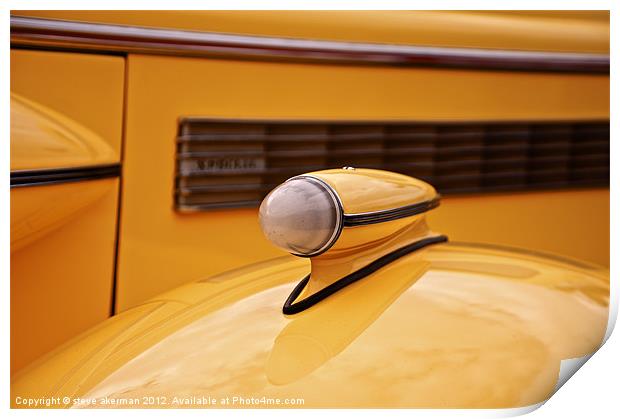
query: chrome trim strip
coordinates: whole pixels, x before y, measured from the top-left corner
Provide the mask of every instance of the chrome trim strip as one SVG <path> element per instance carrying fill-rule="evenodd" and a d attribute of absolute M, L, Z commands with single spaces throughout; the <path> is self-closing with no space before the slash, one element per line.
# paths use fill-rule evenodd
<path fill-rule="evenodd" d="M 108 178 L 119 177 L 121 172 L 121 166 L 118 162 L 114 164 L 65 168 L 40 169 L 28 170 L 19 170 L 11 171 L 10 176 L 10 188 L 19 187 L 37 186 L 72 182 L 94 180 Z"/>
<path fill-rule="evenodd" d="M 384 222 L 391 221 L 416 215 L 429 211 L 439 206 L 440 202 L 440 197 L 439 195 L 430 200 L 410 205 L 392 209 L 364 213 L 350 214 L 344 214 L 344 227 L 353 227 L 379 223 Z"/>
<path fill-rule="evenodd" d="M 220 56 L 247 59 L 267 59 L 384 65 L 395 66 L 427 66 L 495 70 L 580 72 L 609 74 L 610 59 L 608 54 L 554 52 L 421 46 L 300 39 L 242 35 L 121 25 L 11 16 L 11 46 L 39 46 L 65 49 L 92 50 L 131 53 L 197 56 Z"/>

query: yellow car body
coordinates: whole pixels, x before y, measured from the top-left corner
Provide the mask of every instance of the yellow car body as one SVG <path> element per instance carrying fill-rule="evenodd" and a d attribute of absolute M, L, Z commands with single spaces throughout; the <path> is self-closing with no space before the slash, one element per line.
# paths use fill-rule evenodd
<path fill-rule="evenodd" d="M 305 267 L 302 261 L 291 262 L 288 257 L 265 265 L 251 265 L 286 254 L 267 243 L 258 226 L 256 207 L 187 212 L 175 209 L 177 136 L 184 118 L 304 121 L 467 123 L 606 123 L 609 119 L 609 75 L 604 63 L 609 53 L 609 13 L 602 12 L 365 12 L 13 11 L 11 39 L 11 171 L 18 183 L 11 190 L 11 367 L 13 375 L 67 340 L 117 314 L 79 341 L 80 351 L 110 344 L 80 365 L 84 370 L 68 377 L 66 367 L 80 363 L 70 348 L 17 375 L 13 392 L 85 395 L 113 371 L 123 374 L 122 366 L 151 344 L 189 325 L 200 313 L 217 323 L 217 309 L 245 295 L 275 308 L 287 283 Z M 584 186 L 481 193 L 445 194 L 442 206 L 428 216 L 431 227 L 457 241 L 510 245 L 557 254 L 604 267 L 587 269 L 585 283 L 596 283 L 589 297 L 596 326 L 586 333 L 589 346 L 553 348 L 554 360 L 584 355 L 599 344 L 603 326 L 605 286 L 593 277 L 609 263 L 609 188 L 602 182 Z M 565 71 L 515 62 L 507 70 L 486 57 L 481 68 L 459 62 L 429 66 L 374 57 L 280 57 L 281 49 L 257 52 L 248 46 L 265 38 L 282 42 L 305 40 L 337 43 L 339 48 L 361 44 L 465 50 L 533 52 L 551 63 L 547 56 L 563 58 Z M 527 395 L 508 389 L 505 396 L 480 402 L 462 395 L 446 401 L 446 405 L 507 406 L 534 402 L 549 390 L 555 369 L 550 367 L 537 392 Z M 223 287 L 238 287 L 234 298 L 212 299 L 221 277 L 213 276 L 248 264 L 248 278 L 264 273 L 266 280 L 244 282 L 243 275 Z M 286 319 L 267 317 L 252 350 L 264 354 Z M 573 296 L 556 279 L 546 275 L 539 300 L 551 299 L 564 307 Z M 149 36 L 175 36 L 176 46 L 138 39 L 122 40 L 124 28 L 146 29 Z M 28 184 L 29 177 L 61 170 L 73 181 Z M 512 349 L 544 358 L 545 345 L 529 341 Z M 85 167 L 108 168 L 85 182 L 67 170 Z M 430 302 L 423 316 L 452 319 L 442 308 Z M 310 404 L 337 405 L 336 401 L 306 394 Z M 497 294 L 489 290 L 478 304 L 492 308 Z M 228 36 L 242 36 L 246 46 L 231 49 Z M 118 350 L 141 329 L 145 339 Z M 452 252 L 448 246 L 424 253 L 434 260 L 435 253 Z M 389 406 L 389 399 L 378 394 L 372 403 Z M 422 405 L 414 400 L 398 399 L 394 405 Z M 420 368 L 431 368 L 438 360 L 427 357 Z M 587 62 L 586 68 L 575 68 L 568 58 Z M 173 297 L 155 297 L 182 285 Z M 289 274 L 272 275 L 283 263 Z M 482 337 L 489 325 L 473 325 Z M 249 345 L 253 338 L 245 337 L 235 344 Z M 270 387 L 269 394 L 281 394 L 282 387 Z M 469 247 L 456 252 L 468 259 Z M 577 319 L 583 314 L 566 311 L 567 316 Z M 178 40 L 199 37 L 199 44 Z M 542 360 L 528 358 L 532 369 Z M 179 320 L 163 320 L 183 312 Z M 512 279 L 500 284 L 518 287 Z M 345 343 L 326 343 L 340 349 Z"/>
<path fill-rule="evenodd" d="M 588 356 L 602 344 L 608 320 L 609 276 L 604 269 L 525 251 L 447 243 L 414 252 L 294 316 L 283 316 L 280 308 L 294 286 L 310 269 L 307 260 L 285 256 L 187 284 L 121 313 L 69 342 L 12 377 L 12 407 L 161 408 L 310 407 L 425 408 L 513 408 L 533 406 L 548 399 L 557 387 L 561 361 Z M 273 400 L 266 404 L 252 403 L 251 398 Z"/>

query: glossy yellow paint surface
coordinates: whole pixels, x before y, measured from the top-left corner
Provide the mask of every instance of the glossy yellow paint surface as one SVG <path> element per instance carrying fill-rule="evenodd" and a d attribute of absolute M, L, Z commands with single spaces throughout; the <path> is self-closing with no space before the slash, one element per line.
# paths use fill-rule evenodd
<path fill-rule="evenodd" d="M 16 94 L 11 94 L 11 136 L 10 141 L 11 161 L 11 170 L 61 168 L 95 165 L 118 162 L 118 156 L 107 142 L 96 134 L 62 115 Z"/>
<path fill-rule="evenodd" d="M 601 345 L 608 318 L 609 272 L 592 265 L 543 256 L 530 252 L 442 243 L 408 255 L 344 289 L 302 313 L 285 318 L 280 307 L 296 282 L 309 271 L 307 260 L 287 256 L 189 284 L 118 315 L 30 366 L 11 381 L 12 406 L 25 398 L 69 397 L 70 401 L 52 407 L 113 407 L 102 400 L 125 399 L 124 407 L 244 407 L 239 404 L 220 404 L 223 397 L 254 397 L 303 398 L 303 407 L 416 407 L 493 408 L 526 406 L 548 399 L 557 382 L 561 360 L 589 355 Z M 216 406 L 198 404 L 204 395 L 216 399 Z M 72 401 L 77 397 L 96 402 L 79 406 Z M 149 405 L 149 397 L 159 397 L 159 405 Z"/>
<path fill-rule="evenodd" d="M 574 120 L 605 119 L 609 117 L 609 78 L 604 75 L 592 75 L 364 67 L 257 62 L 129 55 L 128 60 L 128 97 L 120 248 L 119 253 L 117 311 L 123 311 L 167 289 L 237 266 L 284 254 L 269 245 L 260 231 L 255 208 L 186 214 L 176 213 L 173 208 L 175 138 L 177 134 L 179 118 L 186 116 L 242 118 L 274 118 L 439 121 L 506 120 Z M 486 196 L 471 202 L 465 223 L 459 211 L 444 201 L 442 222 L 432 224 L 436 231 L 450 235 L 455 224 L 461 240 L 477 241 L 493 234 L 502 236 L 500 243 L 515 241 L 530 248 L 546 250 L 605 263 L 608 245 L 599 234 L 608 210 L 600 200 L 585 202 L 578 197 L 584 192 L 558 192 L 565 197 L 563 204 L 529 203 L 527 194 L 510 199 L 506 210 L 483 218 L 474 216 L 476 209 L 486 208 Z M 557 210 L 567 214 L 576 211 L 597 214 L 596 228 L 588 229 L 584 224 L 573 230 L 558 222 Z M 513 228 L 512 212 L 546 220 L 555 235 L 548 235 L 547 230 L 529 230 L 527 239 L 522 236 L 526 230 Z M 604 198 L 605 191 L 593 193 Z"/>
<path fill-rule="evenodd" d="M 126 11 L 11 11 L 13 15 L 180 29 L 301 38 L 437 46 L 592 52 L 605 53 L 609 51 L 609 11 L 603 11 L 194 11 Z"/>
<path fill-rule="evenodd" d="M 80 216 L 82 210 L 100 199 L 105 195 L 116 190 L 116 183 L 111 181 L 100 181 L 98 182 L 79 182 L 68 184 L 33 187 L 19 187 L 11 190 L 11 253 L 16 252 L 34 241 L 44 239 L 45 235 L 49 233 Z"/>
<path fill-rule="evenodd" d="M 440 207 L 428 214 L 429 223 L 436 231 L 447 234 L 452 240 L 493 244 L 509 245 L 549 252 L 606 266 L 610 264 L 610 199 L 609 188 L 593 189 L 555 190 L 526 193 L 501 193 L 496 194 L 443 197 Z"/>
<path fill-rule="evenodd" d="M 36 239 L 11 252 L 11 369 L 13 373 L 72 337 L 108 318 L 110 313 L 114 266 L 115 232 L 117 215 L 118 179 L 105 179 L 94 181 L 11 189 L 12 223 L 25 204 L 29 210 L 36 208 L 33 204 L 40 203 L 33 220 L 48 219 L 63 211 L 66 215 L 43 233 L 29 230 L 29 234 L 38 234 Z M 15 226 L 32 229 L 32 225 L 22 226 Z M 67 211 L 67 206 L 72 206 L 71 212 Z"/>
<path fill-rule="evenodd" d="M 360 168 L 349 170 L 339 168 L 314 172 L 306 174 L 323 180 L 335 190 L 339 197 L 345 214 L 356 214 L 394 209 L 431 200 L 437 196 L 435 189 L 426 182 L 404 175 L 388 171 Z"/>
<path fill-rule="evenodd" d="M 11 79 L 11 92 L 19 95 L 71 120 L 102 138 L 114 152 L 115 161 L 120 161 L 124 88 L 125 63 L 122 57 L 74 53 L 20 50 L 12 49 L 10 57 Z"/>
<path fill-rule="evenodd" d="M 12 373 L 79 333 L 109 317 L 111 309 L 119 185 L 118 178 L 92 181 L 11 189 L 11 369 Z M 119 162 L 120 158 L 124 76 L 124 59 L 119 57 L 53 52 L 11 50 L 11 91 L 18 100 L 12 101 L 11 142 L 11 169 L 35 169 Z"/>

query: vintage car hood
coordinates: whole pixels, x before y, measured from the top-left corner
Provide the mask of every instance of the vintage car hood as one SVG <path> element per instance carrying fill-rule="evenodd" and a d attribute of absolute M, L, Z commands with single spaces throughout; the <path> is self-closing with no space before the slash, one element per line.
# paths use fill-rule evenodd
<path fill-rule="evenodd" d="M 145 396 L 160 397 L 168 407 L 202 406 L 209 397 L 218 400 L 235 397 L 303 398 L 303 407 L 517 407 L 535 404 L 548 398 L 556 386 L 561 360 L 580 357 L 595 351 L 602 343 L 608 319 L 609 280 L 606 269 L 524 251 L 511 251 L 496 247 L 450 243 L 434 245 L 404 257 L 344 289 L 302 313 L 287 317 L 282 314 L 282 305 L 294 286 L 309 271 L 307 260 L 286 256 L 192 283 L 115 316 L 23 370 L 12 379 L 12 401 L 19 397 L 61 397 L 61 406 L 76 406 L 72 398 L 140 400 Z"/>

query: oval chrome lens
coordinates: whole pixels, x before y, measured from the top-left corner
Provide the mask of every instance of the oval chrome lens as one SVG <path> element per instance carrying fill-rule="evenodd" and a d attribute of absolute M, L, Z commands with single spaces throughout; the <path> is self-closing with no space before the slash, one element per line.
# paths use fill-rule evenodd
<path fill-rule="evenodd" d="M 312 256 L 329 249 L 337 239 L 342 228 L 342 210 L 336 193 L 326 184 L 316 178 L 308 177 L 298 177 L 291 179 L 272 190 L 265 198 L 261 204 L 259 212 L 259 219 L 264 234 L 273 244 L 291 253 L 301 256 Z"/>

